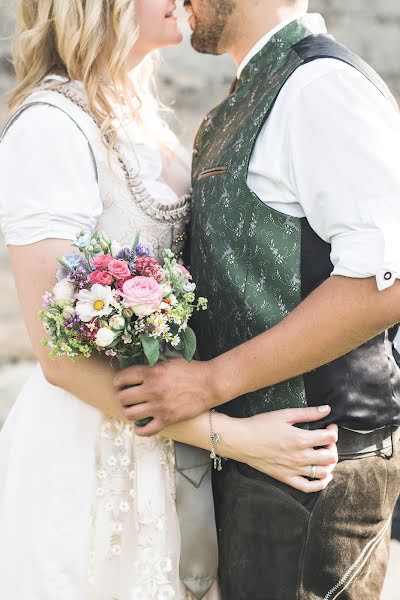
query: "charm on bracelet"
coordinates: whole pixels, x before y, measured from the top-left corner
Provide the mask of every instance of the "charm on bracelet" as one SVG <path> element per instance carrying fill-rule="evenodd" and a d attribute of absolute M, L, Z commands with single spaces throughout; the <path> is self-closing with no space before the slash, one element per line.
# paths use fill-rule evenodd
<path fill-rule="evenodd" d="M 213 427 L 212 416 L 215 411 L 214 409 L 210 411 L 209 416 L 211 435 L 211 450 L 210 457 L 213 461 L 214 469 L 220 471 L 222 470 L 222 458 L 216 452 L 216 444 L 221 441 L 219 434 L 214 432 Z"/>

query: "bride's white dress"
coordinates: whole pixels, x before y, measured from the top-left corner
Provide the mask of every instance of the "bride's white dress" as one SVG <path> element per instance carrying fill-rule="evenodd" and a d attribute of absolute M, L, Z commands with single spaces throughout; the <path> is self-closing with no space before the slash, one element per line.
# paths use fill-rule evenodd
<path fill-rule="evenodd" d="M 94 408 L 47 382 L 38 365 L 18 397 L 0 434 L 0 598 L 8 600 L 181 600 L 192 597 L 180 582 L 178 575 L 180 535 L 175 506 L 174 443 L 157 438 L 137 438 L 128 425 L 106 419 Z M 15 120 L 0 145 L 0 179 L 2 186 L 0 205 L 0 221 L 7 244 L 29 244 L 45 238 L 72 239 L 79 229 L 103 229 L 114 239 L 130 245 L 134 233 L 140 229 L 142 243 L 151 245 L 156 253 L 165 247 L 175 247 L 181 242 L 188 211 L 188 199 L 183 195 L 189 186 L 189 165 L 185 153 L 177 143 L 172 149 L 166 166 L 158 149 L 149 144 L 137 126 L 130 125 L 120 136 L 117 153 L 110 159 L 100 139 L 98 127 L 85 111 L 85 99 L 80 85 L 72 82 L 67 89 L 67 96 L 48 91 L 37 92 L 28 100 L 42 103 L 28 108 Z M 207 596 L 207 600 L 217 599 L 215 587 Z"/>

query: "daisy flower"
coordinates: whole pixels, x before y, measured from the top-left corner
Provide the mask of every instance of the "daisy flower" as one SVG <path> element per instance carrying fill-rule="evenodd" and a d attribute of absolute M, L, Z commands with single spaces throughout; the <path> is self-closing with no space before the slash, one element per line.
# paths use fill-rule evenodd
<path fill-rule="evenodd" d="M 90 290 L 81 290 L 77 296 L 78 300 L 76 306 L 76 311 L 82 322 L 90 322 L 93 318 L 110 314 L 112 310 L 111 303 L 113 299 L 112 291 L 110 286 L 103 286 L 99 284 L 94 284 Z"/>

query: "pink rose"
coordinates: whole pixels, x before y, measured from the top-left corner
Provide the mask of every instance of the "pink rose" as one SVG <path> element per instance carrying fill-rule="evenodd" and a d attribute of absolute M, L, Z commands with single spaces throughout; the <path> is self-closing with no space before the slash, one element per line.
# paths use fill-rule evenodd
<path fill-rule="evenodd" d="M 92 259 L 92 265 L 97 268 L 100 269 L 106 269 L 111 261 L 113 260 L 113 256 L 109 254 L 103 254 L 105 255 L 100 255 Z"/>
<path fill-rule="evenodd" d="M 190 280 L 192 279 L 192 275 L 190 273 L 184 266 L 180 264 L 176 264 L 175 266 L 175 270 L 179 272 L 179 274 L 180 274 Z"/>
<path fill-rule="evenodd" d="M 122 288 L 121 294 L 129 306 L 139 318 L 147 316 L 158 310 L 163 299 L 163 289 L 154 278 L 150 277 L 137 276 L 125 282 Z"/>
<path fill-rule="evenodd" d="M 109 273 L 106 271 L 102 271 L 98 269 L 92 272 L 91 272 L 88 278 L 91 283 L 96 284 L 94 283 L 100 284 L 106 286 L 110 285 L 113 281 L 113 276 Z"/>
<path fill-rule="evenodd" d="M 115 259 L 112 259 L 108 265 L 108 270 L 117 280 L 126 279 L 131 276 L 131 274 L 127 262 Z"/>

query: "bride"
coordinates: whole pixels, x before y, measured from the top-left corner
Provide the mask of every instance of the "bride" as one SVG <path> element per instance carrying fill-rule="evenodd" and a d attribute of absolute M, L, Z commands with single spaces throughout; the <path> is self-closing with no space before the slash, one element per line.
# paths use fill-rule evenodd
<path fill-rule="evenodd" d="M 154 50 L 182 42 L 172 0 L 21 0 L 13 59 L 19 83 L 10 97 L 10 117 L 2 135 L 0 147 L 0 222 L 9 251 L 22 311 L 39 364 L 19 396 L 0 435 L 0 597 L 9 600 L 181 600 L 194 597 L 179 578 L 181 540 L 175 498 L 174 439 L 210 450 L 209 416 L 205 415 L 153 438 L 137 437 L 131 424 L 124 420 L 113 387 L 114 368 L 100 356 L 74 363 L 64 360 L 50 361 L 40 341 L 44 333 L 37 317 L 43 292 L 54 283 L 56 258 L 71 250 L 71 241 L 78 231 L 102 229 L 123 244 L 130 244 L 136 231 L 140 230 L 142 243 L 150 245 L 156 256 L 165 246 L 181 252 L 189 213 L 190 164 L 187 154 L 163 120 L 152 86 Z M 315 420 L 325 416 L 313 408 L 282 412 L 279 423 L 277 413 L 244 420 L 246 428 L 224 415 L 215 415 L 215 423 L 223 438 L 220 449 L 227 457 L 244 462 L 306 492 L 322 490 L 330 480 L 335 459 L 314 451 L 316 431 L 306 439 L 292 423 Z M 334 445 L 335 432 L 325 432 L 320 445 Z M 310 459 L 318 468 L 315 481 L 308 481 Z M 216 584 L 203 596 L 209 600 L 218 598 Z"/>

